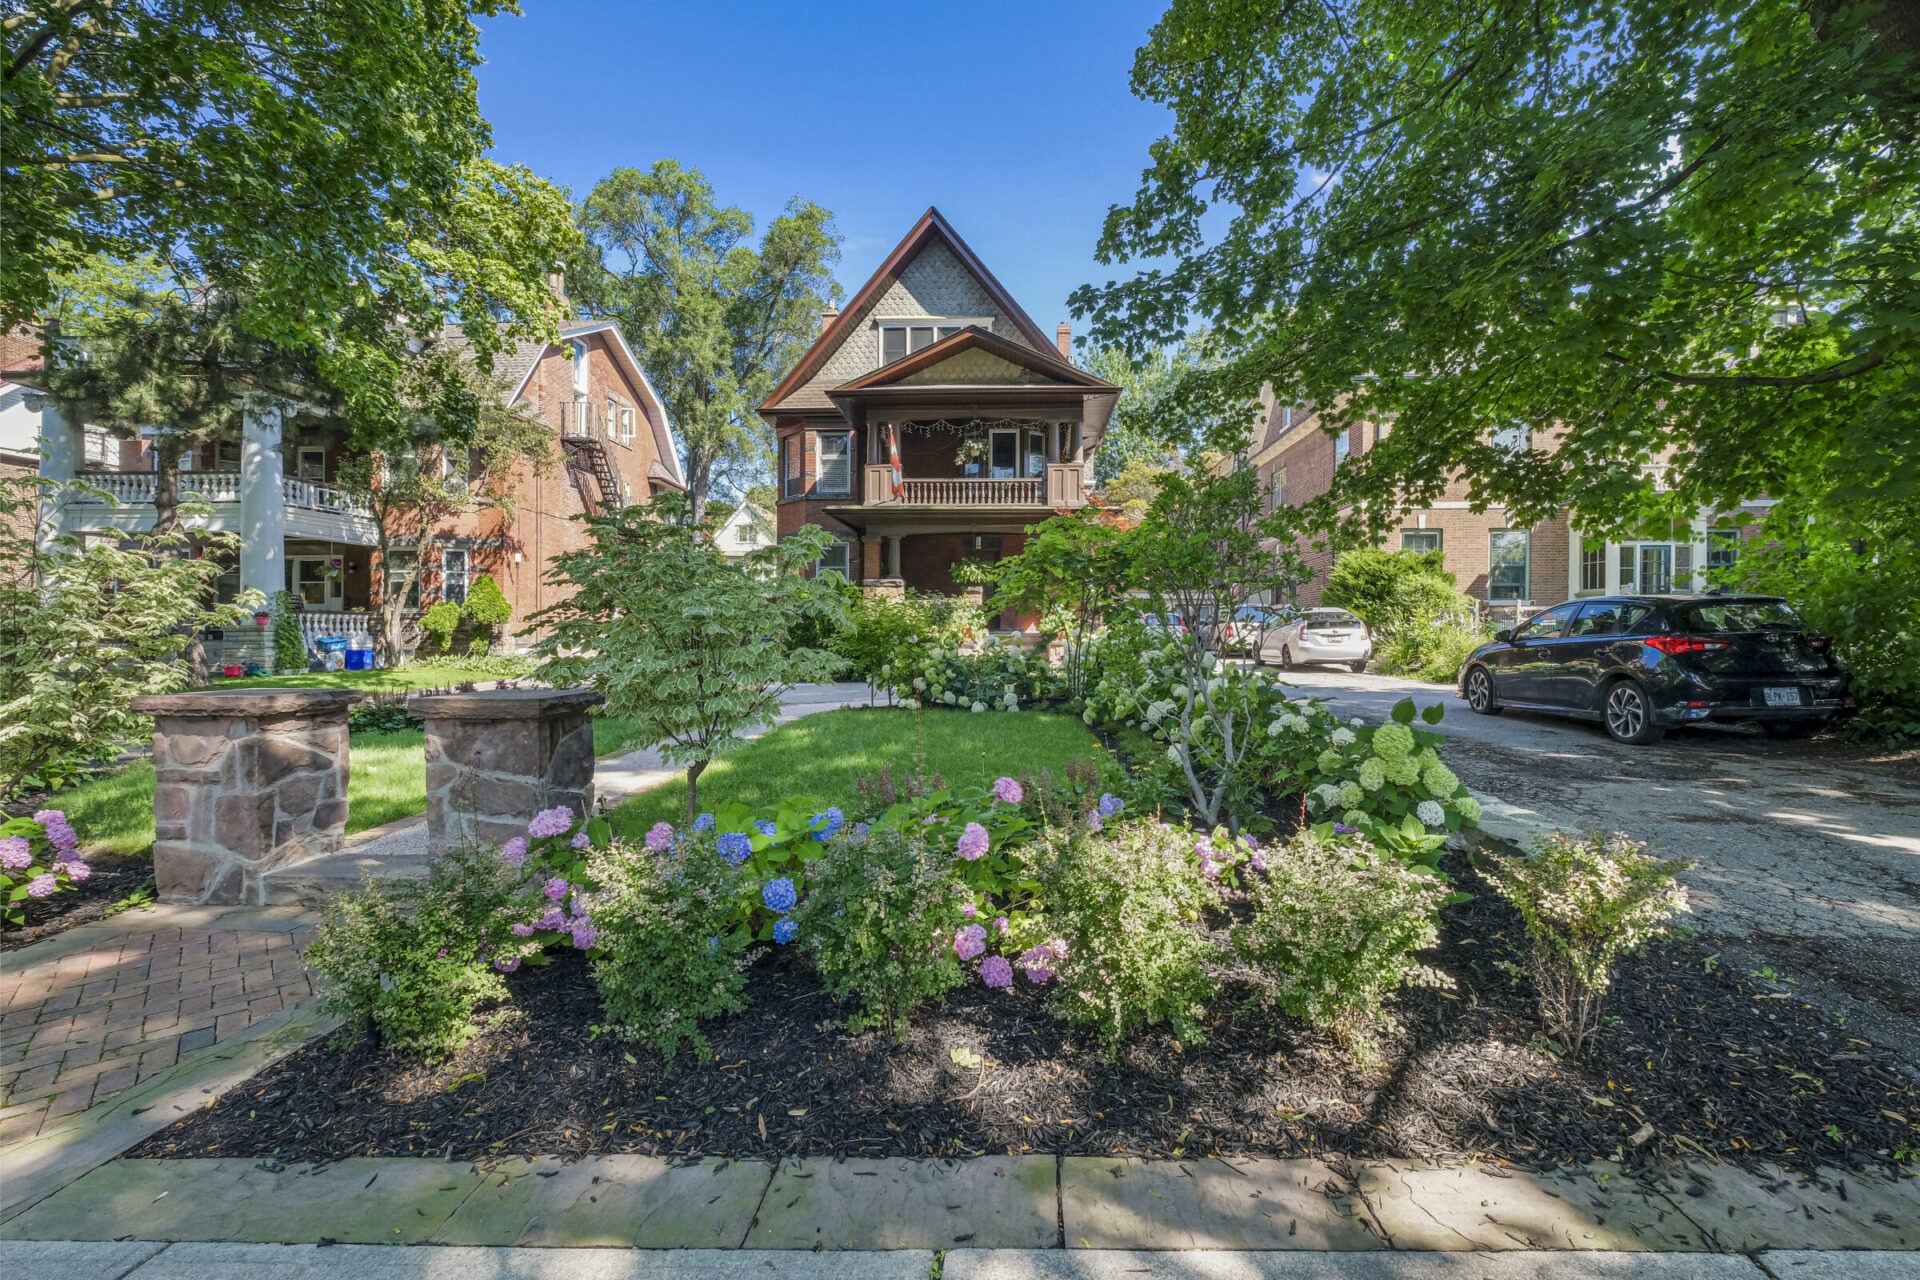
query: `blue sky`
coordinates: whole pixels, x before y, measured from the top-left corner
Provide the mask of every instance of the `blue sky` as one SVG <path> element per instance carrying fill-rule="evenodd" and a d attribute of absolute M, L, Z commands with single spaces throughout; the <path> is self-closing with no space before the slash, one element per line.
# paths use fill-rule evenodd
<path fill-rule="evenodd" d="M 1093 251 L 1107 207 L 1131 198 L 1151 142 L 1169 130 L 1170 115 L 1127 90 L 1133 55 L 1164 8 L 1164 0 L 1110 0 L 1020 4 L 993 0 L 957 7 L 901 3 L 750 3 L 740 0 L 657 6 L 614 0 L 524 0 L 525 14 L 484 22 L 479 100 L 495 131 L 495 157 L 527 166 L 581 195 L 611 169 L 671 156 L 706 173 L 722 202 L 744 207 L 763 225 L 796 193 L 833 211 L 844 243 L 838 277 L 848 292 L 857 289 L 928 204 L 936 204 L 1046 332 L 1067 316 L 1066 297 L 1081 283 L 1126 273 L 1096 263 Z"/>

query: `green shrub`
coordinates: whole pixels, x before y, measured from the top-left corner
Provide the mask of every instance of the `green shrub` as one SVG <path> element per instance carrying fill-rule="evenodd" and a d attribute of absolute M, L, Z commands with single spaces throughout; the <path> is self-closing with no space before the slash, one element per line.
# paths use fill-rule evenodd
<path fill-rule="evenodd" d="M 460 606 L 454 602 L 442 601 L 429 606 L 424 612 L 420 621 L 421 630 L 433 638 L 440 653 L 445 654 L 450 647 L 453 634 L 460 624 L 462 616 Z"/>
<path fill-rule="evenodd" d="M 437 857 L 423 880 L 368 881 L 363 888 L 339 896 L 306 953 L 307 963 L 328 980 L 321 1006 L 352 1024 L 371 1023 L 382 1044 L 399 1053 L 434 1061 L 451 1055 L 475 1033 L 474 1012 L 484 1002 L 505 998 L 505 987 L 490 958 L 493 947 L 507 939 L 503 911 L 518 883 L 515 869 L 490 851 L 456 850 Z"/>
<path fill-rule="evenodd" d="M 511 619 L 513 611 L 511 605 L 490 573 L 481 573 L 474 579 L 463 607 L 464 616 L 474 625 L 491 629 L 503 625 Z"/>
<path fill-rule="evenodd" d="M 914 592 L 899 600 L 869 592 L 855 592 L 848 598 L 845 622 L 838 629 L 831 640 L 831 649 L 850 664 L 852 678 L 883 686 L 887 683 L 887 670 L 905 655 L 930 644 L 936 629 L 935 612 Z"/>
<path fill-rule="evenodd" d="M 1445 570 L 1443 552 L 1392 551 L 1375 546 L 1342 552 L 1331 569 L 1320 600 L 1323 606 L 1345 608 L 1358 616 L 1376 632 L 1390 631 L 1395 618 L 1418 606 L 1419 599 L 1430 590 L 1417 580 L 1436 583 L 1450 594 L 1455 590 L 1454 576 Z"/>
<path fill-rule="evenodd" d="M 951 939 L 965 921 L 961 909 L 971 896 L 955 877 L 953 854 L 936 851 L 914 831 L 874 831 L 865 836 L 833 839 L 808 869 L 806 898 L 790 914 L 799 941 L 815 961 L 827 989 L 838 1001 L 857 996 L 859 1008 L 848 1020 L 854 1031 L 876 1026 L 893 1035 L 902 1034 L 914 1010 L 939 999 L 966 979 Z"/>
<path fill-rule="evenodd" d="M 1048 929 L 1065 943 L 1065 957 L 1054 960 L 1055 1008 L 1070 1024 L 1094 1024 L 1100 1039 L 1111 1047 L 1147 1026 L 1167 1024 L 1182 1043 L 1203 1040 L 1199 1022 L 1219 986 L 1213 967 L 1219 952 L 1197 928 L 1203 909 L 1218 899 L 1192 859 L 1192 835 L 1146 820 L 1110 823 L 1101 833 L 1052 834 L 1039 854 L 1039 873 Z"/>
<path fill-rule="evenodd" d="M 702 1020 L 746 1009 L 744 937 L 733 927 L 742 874 L 717 853 L 712 833 L 689 833 L 660 853 L 621 843 L 589 857 L 587 877 L 597 886 L 590 898 L 598 933 L 593 974 L 607 1020 L 598 1028 L 671 1057 L 684 1041 L 704 1056 L 709 1045 L 699 1026 Z"/>
<path fill-rule="evenodd" d="M 1468 655 L 1491 638 L 1491 628 L 1473 620 L 1469 614 L 1456 614 L 1454 620 L 1392 634 L 1381 643 L 1376 654 L 1377 668 L 1384 674 L 1410 675 L 1434 683 L 1455 683 Z"/>
<path fill-rule="evenodd" d="M 952 708 L 965 711 L 1011 711 L 1053 698 L 1060 684 L 1049 667 L 1043 650 L 1030 648 L 1016 641 L 993 641 L 972 654 L 944 644 L 904 654 L 883 671 L 883 678 L 894 693 L 912 705 Z"/>
<path fill-rule="evenodd" d="M 1403 985 L 1452 986 L 1447 976 L 1417 962 L 1414 953 L 1437 944 L 1436 914 L 1450 892 L 1445 882 L 1379 853 L 1363 841 L 1342 841 L 1327 832 L 1307 831 L 1287 843 L 1261 852 L 1267 875 L 1252 878 L 1253 912 L 1233 933 L 1234 950 L 1260 980 L 1260 998 L 1314 1027 L 1329 1032 L 1360 1061 L 1377 1060 L 1373 1029 L 1391 1023 L 1384 1002 Z"/>
<path fill-rule="evenodd" d="M 1616 960 L 1671 932 L 1673 915 L 1689 910 L 1686 891 L 1675 877 L 1690 864 L 1665 861 L 1646 854 L 1646 846 L 1621 833 L 1576 838 L 1557 831 L 1536 840 L 1530 855 L 1523 859 L 1497 859 L 1484 878 L 1522 915 L 1530 945 L 1531 974 L 1539 991 L 1542 1015 L 1548 1030 L 1570 1054 L 1580 1053 L 1600 1023 L 1601 1010 Z"/>
<path fill-rule="evenodd" d="M 1311 815 L 1358 828 L 1369 840 L 1408 862 L 1436 868 L 1448 833 L 1479 822 L 1481 805 L 1439 757 L 1445 736 L 1415 724 L 1436 725 L 1445 713 L 1438 703 L 1419 713 L 1410 697 L 1394 705 L 1388 724 L 1378 725 L 1342 721 L 1318 701 L 1304 700 L 1288 704 L 1267 728 L 1275 777 L 1308 782 L 1307 807 Z"/>
<path fill-rule="evenodd" d="M 376 697 L 360 703 L 351 708 L 348 714 L 348 728 L 350 734 L 374 732 L 383 733 L 423 728 L 423 720 L 407 711 L 404 698 L 385 699 Z"/>
<path fill-rule="evenodd" d="M 459 656 L 445 655 L 418 656 L 409 662 L 409 667 L 417 669 L 459 671 L 467 678 L 503 680 L 528 678 L 532 673 L 535 665 L 532 659 L 510 654 L 470 655 Z"/>
<path fill-rule="evenodd" d="M 301 673 L 307 670 L 308 662 L 306 641 L 300 625 L 296 599 L 291 591 L 282 590 L 273 593 L 270 608 L 271 612 L 275 670 L 284 673 Z"/>

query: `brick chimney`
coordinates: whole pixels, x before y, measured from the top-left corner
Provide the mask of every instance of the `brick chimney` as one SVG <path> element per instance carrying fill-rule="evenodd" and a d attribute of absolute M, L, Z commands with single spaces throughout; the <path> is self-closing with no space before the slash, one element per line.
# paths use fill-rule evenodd
<path fill-rule="evenodd" d="M 1071 325 L 1063 320 L 1058 326 L 1056 333 L 1056 346 L 1061 359 L 1072 362 Z"/>
<path fill-rule="evenodd" d="M 571 315 L 571 306 L 565 290 L 565 277 L 561 264 L 555 263 L 547 275 L 547 286 L 563 312 Z"/>
<path fill-rule="evenodd" d="M 828 329 L 841 312 L 830 303 L 820 314 L 820 326 L 822 334 Z"/>

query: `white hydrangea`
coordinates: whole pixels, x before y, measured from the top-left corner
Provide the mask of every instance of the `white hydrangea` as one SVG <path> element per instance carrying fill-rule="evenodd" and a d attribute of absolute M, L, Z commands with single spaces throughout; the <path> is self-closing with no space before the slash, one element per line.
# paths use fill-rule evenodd
<path fill-rule="evenodd" d="M 1349 725 L 1354 728 L 1363 727 L 1365 723 L 1364 718 L 1359 716 L 1352 716 L 1348 722 Z"/>
<path fill-rule="evenodd" d="M 1168 746 L 1167 753 L 1168 759 L 1173 763 L 1177 765 L 1182 764 L 1184 759 L 1181 747 L 1176 744 Z"/>
<path fill-rule="evenodd" d="M 1310 730 L 1310 722 L 1306 717 L 1298 715 L 1288 715 L 1281 718 L 1281 723 L 1291 732 L 1297 734 L 1304 734 Z"/>
<path fill-rule="evenodd" d="M 1091 708 L 1083 711 L 1082 719 L 1085 724 L 1092 725 L 1094 722 L 1094 714 Z"/>
<path fill-rule="evenodd" d="M 1340 784 L 1338 793 L 1340 801 L 1345 807 L 1352 808 L 1359 806 L 1364 801 L 1364 793 L 1361 787 L 1357 782 L 1350 780 Z"/>
<path fill-rule="evenodd" d="M 1356 740 L 1356 735 L 1350 728 L 1342 727 L 1334 730 L 1331 735 L 1331 740 L 1334 745 L 1342 748 L 1353 745 Z"/>
<path fill-rule="evenodd" d="M 1382 762 L 1376 757 L 1370 757 L 1362 762 L 1358 777 L 1361 786 L 1367 791 L 1379 791 L 1386 782 L 1386 773 Z"/>
<path fill-rule="evenodd" d="M 974 701 L 971 706 L 971 711 L 975 713 L 983 713 L 986 709 L 985 703 L 980 701 Z"/>
<path fill-rule="evenodd" d="M 1325 808 L 1334 804 L 1339 799 L 1339 788 L 1331 784 L 1320 784 L 1311 789 L 1311 793 L 1319 802 L 1320 807 Z"/>
<path fill-rule="evenodd" d="M 1283 720 L 1274 720 L 1268 727 L 1268 732 L 1269 736 L 1277 737 L 1283 732 L 1284 726 Z"/>
<path fill-rule="evenodd" d="M 1421 801 L 1416 810 L 1416 815 L 1423 824 L 1429 827 L 1438 827 L 1444 825 L 1445 817 L 1444 809 L 1438 802 L 1431 800 Z"/>
<path fill-rule="evenodd" d="M 916 691 L 925 691 L 927 688 L 927 682 L 924 677 L 920 677 L 916 676 L 913 681 L 913 686 Z"/>
<path fill-rule="evenodd" d="M 1454 807 L 1464 821 L 1470 824 L 1477 824 L 1482 815 L 1482 807 L 1479 801 L 1470 795 L 1460 797 L 1454 801 Z"/>

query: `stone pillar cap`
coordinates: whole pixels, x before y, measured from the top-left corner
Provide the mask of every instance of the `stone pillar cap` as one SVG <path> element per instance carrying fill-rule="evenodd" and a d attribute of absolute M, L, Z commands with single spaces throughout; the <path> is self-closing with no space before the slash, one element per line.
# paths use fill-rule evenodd
<path fill-rule="evenodd" d="M 201 690 L 174 694 L 137 696 L 130 700 L 131 709 L 140 714 L 169 716 L 234 717 L 324 712 L 337 709 L 344 710 L 364 696 L 359 692 L 349 689 L 242 688 Z"/>
<path fill-rule="evenodd" d="M 520 689 L 480 691 L 465 693 L 420 695 L 409 698 L 407 705 L 412 713 L 426 719 L 453 719 L 498 720 L 532 718 L 551 713 L 581 712 L 604 701 L 603 695 L 589 688 L 564 689 Z"/>

